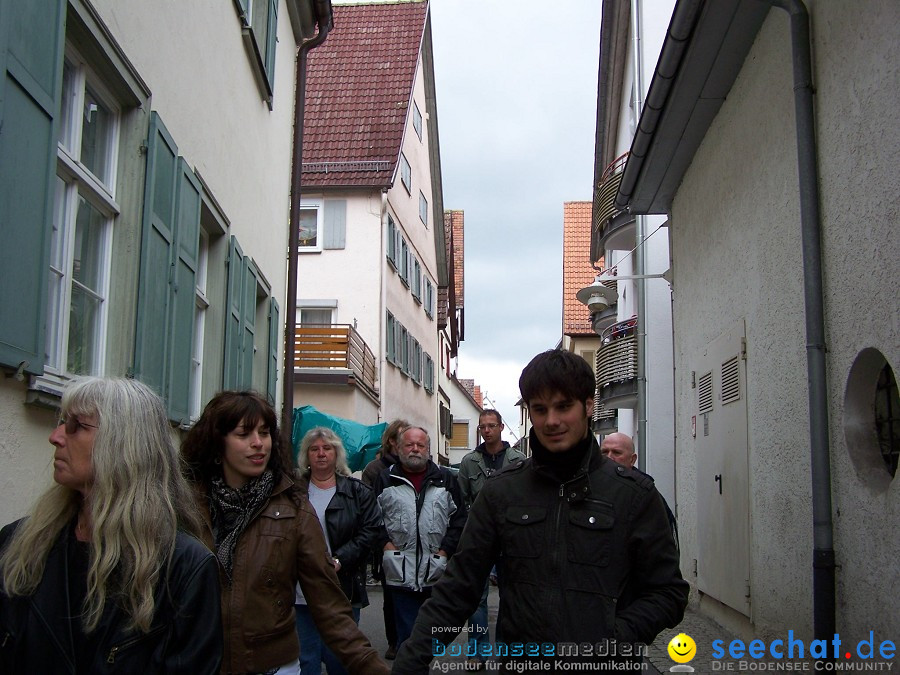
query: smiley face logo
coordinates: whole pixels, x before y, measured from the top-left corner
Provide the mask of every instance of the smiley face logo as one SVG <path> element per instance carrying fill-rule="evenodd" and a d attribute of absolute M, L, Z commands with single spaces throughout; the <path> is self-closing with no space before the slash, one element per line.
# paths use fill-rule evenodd
<path fill-rule="evenodd" d="M 668 653 L 671 659 L 677 663 L 684 664 L 692 660 L 696 654 L 696 643 L 690 636 L 684 633 L 678 633 L 668 644 Z"/>

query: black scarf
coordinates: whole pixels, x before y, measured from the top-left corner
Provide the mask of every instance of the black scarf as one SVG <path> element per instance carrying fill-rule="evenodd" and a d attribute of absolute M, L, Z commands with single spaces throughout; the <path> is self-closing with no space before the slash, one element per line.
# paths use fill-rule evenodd
<path fill-rule="evenodd" d="M 258 477 L 249 481 L 237 490 L 227 485 L 222 477 L 214 477 L 211 482 L 209 497 L 216 555 L 230 579 L 232 574 L 234 549 L 238 540 L 243 532 L 270 497 L 274 486 L 274 473 L 268 469 Z"/>
<path fill-rule="evenodd" d="M 535 465 L 557 480 L 562 483 L 572 479 L 577 471 L 582 465 L 585 456 L 593 446 L 593 438 L 590 433 L 575 445 L 563 452 L 552 452 L 546 449 L 540 442 L 532 428 L 530 436 L 530 445 Z"/>

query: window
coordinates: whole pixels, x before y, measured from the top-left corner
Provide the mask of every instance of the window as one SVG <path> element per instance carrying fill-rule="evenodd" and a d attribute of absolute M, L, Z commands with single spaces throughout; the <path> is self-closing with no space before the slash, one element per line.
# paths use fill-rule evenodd
<path fill-rule="evenodd" d="M 413 118 L 413 125 L 417 135 L 420 141 L 422 140 L 422 132 L 423 120 L 422 115 L 416 103 L 414 101 Z"/>
<path fill-rule="evenodd" d="M 322 244 L 320 235 L 321 231 L 322 210 L 317 203 L 302 203 L 300 209 L 300 215 L 298 249 L 299 252 L 310 252 L 322 250 Z"/>
<path fill-rule="evenodd" d="M 391 216 L 388 214 L 387 223 L 387 257 L 392 266 L 396 271 L 398 268 L 398 234 L 396 226 Z"/>
<path fill-rule="evenodd" d="M 422 378 L 422 349 L 420 343 L 415 339 L 411 337 L 411 346 L 410 351 L 411 355 L 410 374 L 411 377 L 416 384 L 421 384 Z"/>
<path fill-rule="evenodd" d="M 420 190 L 419 209 L 419 216 L 423 223 L 427 226 L 428 222 L 428 202 L 423 193 Z"/>
<path fill-rule="evenodd" d="M 299 321 L 301 325 L 331 325 L 332 321 L 332 316 L 333 310 L 330 308 L 306 307 L 301 307 L 299 311 L 300 314 Z"/>
<path fill-rule="evenodd" d="M 421 303 L 422 292 L 421 288 L 422 284 L 422 277 L 421 266 L 418 260 L 413 255 L 413 275 L 411 281 L 411 292 L 414 298 L 417 302 Z"/>
<path fill-rule="evenodd" d="M 401 239 L 400 270 L 400 276 L 405 286 L 409 287 L 410 283 L 410 253 L 406 239 Z"/>
<path fill-rule="evenodd" d="M 429 354 L 425 353 L 424 356 L 424 364 L 423 385 L 425 390 L 430 394 L 434 394 L 434 362 Z"/>
<path fill-rule="evenodd" d="M 195 300 L 196 306 L 194 318 L 193 343 L 193 351 L 191 365 L 191 377 L 190 416 L 191 420 L 196 420 L 202 411 L 202 377 L 206 314 L 209 307 L 207 292 L 207 280 L 209 264 L 210 236 L 202 227 L 200 233 L 197 269 L 195 280 Z"/>
<path fill-rule="evenodd" d="M 400 348 L 400 363 L 401 369 L 404 374 L 409 374 L 410 358 L 410 344 L 408 330 L 400 324 L 399 336 Z"/>
<path fill-rule="evenodd" d="M 112 223 L 117 214 L 115 177 L 118 142 L 118 112 L 98 80 L 75 52 L 70 49 L 63 64 L 63 87 L 57 153 L 57 174 L 51 244 L 46 363 L 49 372 L 60 375 L 97 374 L 102 373 L 106 322 Z"/>
<path fill-rule="evenodd" d="M 396 364 L 397 358 L 395 342 L 395 332 L 397 329 L 397 324 L 395 319 L 391 313 L 387 311 L 386 320 L 386 358 L 389 363 Z"/>
<path fill-rule="evenodd" d="M 411 168 L 409 163 L 403 154 L 401 152 L 400 158 L 401 176 L 401 180 L 408 193 L 411 194 Z"/>
<path fill-rule="evenodd" d="M 254 71 L 271 109 L 274 86 L 274 79 L 278 0 L 234 0 L 240 17 L 247 51 L 255 67 Z"/>
<path fill-rule="evenodd" d="M 423 306 L 426 313 L 429 318 L 434 318 L 434 287 L 429 278 L 426 275 L 425 282 L 425 296 Z"/>

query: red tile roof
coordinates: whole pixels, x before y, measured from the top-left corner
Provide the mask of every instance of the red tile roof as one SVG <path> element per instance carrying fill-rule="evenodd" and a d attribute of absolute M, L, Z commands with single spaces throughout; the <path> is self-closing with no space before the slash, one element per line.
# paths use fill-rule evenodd
<path fill-rule="evenodd" d="M 427 2 L 418 0 L 368 4 L 333 5 L 334 27 L 323 44 L 309 52 L 308 60 L 303 147 L 303 169 L 302 180 L 304 187 L 353 186 L 386 186 L 390 184 L 399 155 L 426 20 Z"/>
<path fill-rule="evenodd" d="M 446 210 L 445 214 L 449 214 L 449 224 L 452 229 L 452 263 L 454 272 L 456 307 L 460 308 L 464 307 L 464 210 Z M 448 222 L 446 215 L 445 216 L 445 227 Z"/>
<path fill-rule="evenodd" d="M 592 267 L 590 259 L 591 213 L 592 203 L 588 201 L 564 203 L 563 234 L 563 333 L 567 335 L 593 335 L 589 312 L 586 306 L 577 300 L 576 293 L 593 282 L 596 272 Z"/>

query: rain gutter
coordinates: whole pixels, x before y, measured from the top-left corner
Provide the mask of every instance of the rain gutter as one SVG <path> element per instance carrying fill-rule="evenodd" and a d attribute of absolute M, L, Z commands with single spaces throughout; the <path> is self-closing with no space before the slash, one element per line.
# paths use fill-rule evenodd
<path fill-rule="evenodd" d="M 303 42 L 298 49 L 297 62 L 297 84 L 295 92 L 293 150 L 291 174 L 288 257 L 287 294 L 284 316 L 285 322 L 283 368 L 282 433 L 290 444 L 293 419 L 293 405 L 297 291 L 298 273 L 298 256 L 302 170 L 303 134 L 308 52 L 324 42 L 333 25 L 333 15 L 330 0 L 315 0 L 318 23 L 318 32 L 316 36 Z"/>

